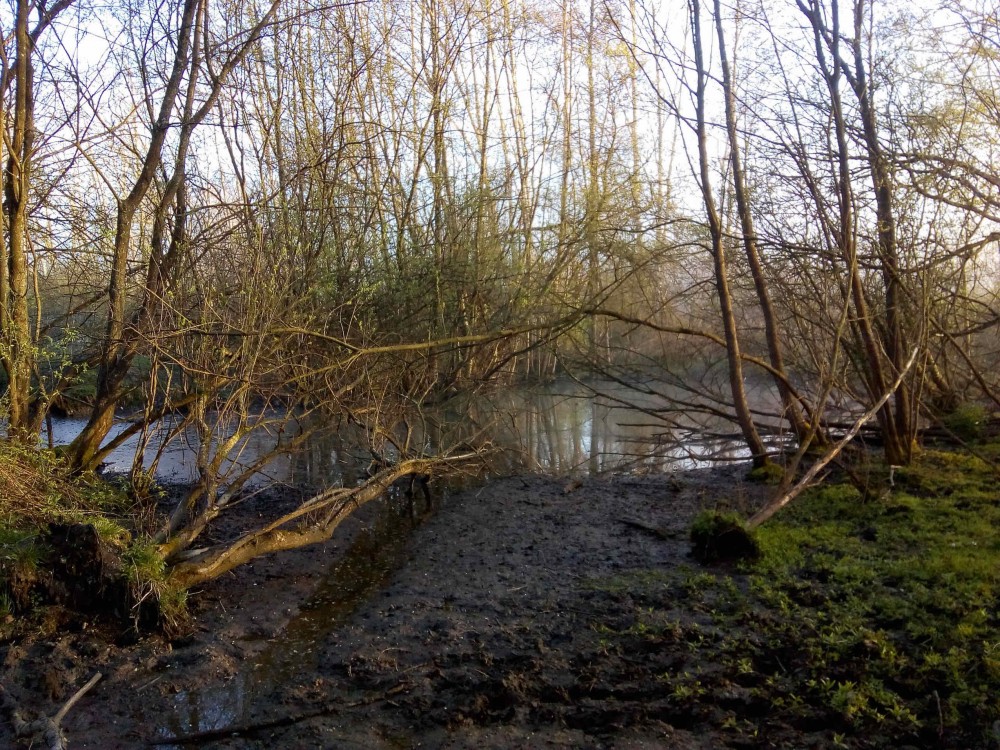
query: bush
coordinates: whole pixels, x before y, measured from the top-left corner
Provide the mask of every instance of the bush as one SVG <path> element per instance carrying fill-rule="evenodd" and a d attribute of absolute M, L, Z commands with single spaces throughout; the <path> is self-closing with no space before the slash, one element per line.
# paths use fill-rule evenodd
<path fill-rule="evenodd" d="M 184 624 L 185 592 L 167 580 L 164 562 L 156 547 L 135 524 L 135 504 L 126 485 L 91 474 L 73 475 L 58 453 L 0 439 L 0 637 L 10 637 L 7 618 L 25 628 L 51 604 L 57 602 L 67 611 L 105 614 L 118 619 L 124 610 L 130 613 L 135 629 L 162 626 L 164 630 L 179 631 Z"/>
<path fill-rule="evenodd" d="M 769 460 L 760 466 L 753 468 L 749 473 L 747 478 L 751 481 L 758 482 L 770 485 L 778 485 L 784 477 L 784 471 L 783 467 Z"/>

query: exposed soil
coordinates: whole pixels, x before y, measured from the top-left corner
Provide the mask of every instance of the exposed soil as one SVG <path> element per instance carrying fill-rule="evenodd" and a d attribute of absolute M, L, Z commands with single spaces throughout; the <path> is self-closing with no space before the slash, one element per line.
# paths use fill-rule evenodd
<path fill-rule="evenodd" d="M 505 478 L 447 497 L 407 536 L 408 515 L 403 503 L 391 500 L 345 525 L 330 543 L 269 558 L 240 569 L 192 595 L 193 634 L 171 642 L 156 636 L 128 645 L 108 645 L 106 632 L 76 626 L 70 631 L 2 646 L 3 683 L 24 708 L 50 714 L 97 670 L 105 675 L 62 723 L 73 748 L 131 748 L 186 735 L 200 735 L 189 744 L 218 748 L 393 748 L 422 747 L 711 748 L 728 746 L 732 736 L 717 733 L 717 720 L 683 701 L 684 644 L 651 650 L 638 638 L 634 648 L 610 647 L 605 633 L 624 633 L 634 626 L 639 602 L 616 580 L 641 571 L 677 571 L 689 565 L 687 531 L 694 514 L 703 507 L 752 508 L 765 489 L 743 481 L 744 467 L 666 476 L 602 478 L 571 482 L 536 476 Z M 223 535 L 257 516 L 274 497 L 261 496 L 244 504 Z M 0 724 L 0 746 L 14 746 L 9 727 Z"/>

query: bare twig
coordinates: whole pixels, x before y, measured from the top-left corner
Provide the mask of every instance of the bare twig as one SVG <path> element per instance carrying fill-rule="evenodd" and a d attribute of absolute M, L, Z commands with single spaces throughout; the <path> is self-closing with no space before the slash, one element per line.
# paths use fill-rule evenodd
<path fill-rule="evenodd" d="M 764 507 L 749 519 L 748 526 L 753 528 L 765 522 L 799 495 L 831 461 L 833 461 L 858 433 L 865 424 L 875 416 L 896 390 L 916 360 L 919 349 L 915 349 L 892 385 L 870 409 L 861 415 L 844 437 L 829 450 L 822 458 L 815 462 L 796 484 Z"/>
<path fill-rule="evenodd" d="M 56 714 L 51 717 L 45 717 L 29 722 L 24 719 L 16 702 L 10 694 L 0 684 L 0 705 L 8 714 L 16 736 L 20 738 L 31 738 L 40 737 L 48 750 L 65 750 L 67 741 L 61 730 L 61 722 L 76 703 L 103 677 L 99 671 L 65 703 Z"/>

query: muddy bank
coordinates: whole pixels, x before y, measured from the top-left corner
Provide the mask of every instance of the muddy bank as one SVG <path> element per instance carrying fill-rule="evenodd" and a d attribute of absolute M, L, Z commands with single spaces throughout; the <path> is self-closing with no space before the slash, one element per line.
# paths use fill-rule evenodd
<path fill-rule="evenodd" d="M 441 506 L 406 536 L 409 511 L 399 498 L 352 520 L 327 544 L 262 560 L 191 594 L 195 631 L 172 643 L 154 637 L 130 646 L 114 646 L 84 628 L 3 647 L 4 683 L 25 707 L 51 711 L 97 669 L 106 675 L 63 722 L 73 748 L 131 748 L 174 737 L 198 736 L 198 746 L 225 748 L 302 747 L 659 747 L 720 747 L 709 722 L 677 698 L 670 676 L 683 666 L 674 650 L 623 652 L 618 638 L 611 648 L 605 634 L 627 632 L 636 625 L 634 588 L 618 582 L 653 571 L 683 571 L 689 563 L 686 533 L 693 515 L 703 507 L 751 508 L 764 489 L 743 481 L 744 467 L 665 476 L 606 478 L 572 483 L 538 476 L 509 477 L 440 501 Z M 262 512 L 260 498 L 243 505 L 232 529 Z M 0 745 L 10 745 L 9 727 L 0 727 Z"/>

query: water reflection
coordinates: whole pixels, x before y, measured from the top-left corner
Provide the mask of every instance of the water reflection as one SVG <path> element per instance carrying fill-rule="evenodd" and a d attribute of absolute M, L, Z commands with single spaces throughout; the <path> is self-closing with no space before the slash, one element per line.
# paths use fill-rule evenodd
<path fill-rule="evenodd" d="M 318 650 L 326 636 L 345 622 L 356 608 L 382 587 L 404 560 L 408 536 L 432 508 L 418 506 L 416 515 L 411 500 L 394 488 L 386 502 L 378 506 L 371 521 L 357 533 L 349 547 L 339 556 L 309 599 L 300 605 L 298 614 L 287 623 L 278 637 L 270 639 L 252 662 L 226 682 L 178 692 L 157 731 L 157 739 L 171 739 L 220 730 L 229 730 L 259 719 L 257 708 L 260 698 L 284 685 L 297 685 L 301 674 L 308 673 L 318 663 Z M 171 750 L 181 745 L 160 745 Z"/>
<path fill-rule="evenodd" d="M 671 395 L 661 387 L 658 393 L 635 392 L 613 383 L 599 383 L 590 388 L 570 382 L 538 387 L 509 389 L 487 395 L 468 394 L 411 415 L 407 422 L 408 435 L 400 436 L 419 452 L 433 453 L 488 444 L 503 450 L 496 471 L 523 469 L 563 474 L 594 474 L 614 470 L 653 472 L 695 468 L 720 460 L 733 460 L 749 457 L 741 441 L 733 437 L 706 437 L 732 431 L 732 426 L 724 420 L 699 418 L 671 410 Z M 335 430 L 320 430 L 296 453 L 276 456 L 257 477 L 256 484 L 275 482 L 312 485 L 355 484 L 372 459 L 360 428 L 346 424 Z M 160 481 L 184 483 L 197 479 L 197 434 L 188 428 L 163 449 L 162 442 L 176 424 L 167 418 L 154 427 L 155 433 L 145 450 L 144 463 L 149 468 L 160 450 L 155 473 Z M 246 437 L 226 466 L 233 471 L 240 470 L 275 448 L 289 424 L 285 414 L 261 415 L 259 428 Z M 140 441 L 134 436 L 109 454 L 105 462 L 112 471 L 128 471 Z M 69 443 L 86 424 L 83 418 L 52 419 L 52 440 L 56 445 Z M 128 424 L 118 423 L 108 439 L 116 437 Z"/>
<path fill-rule="evenodd" d="M 659 393 L 638 393 L 614 383 L 600 383 L 589 386 L 563 383 L 539 388 L 510 390 L 486 396 L 470 396 L 456 401 L 445 421 L 454 424 L 486 425 L 491 440 L 516 455 L 523 468 L 561 474 L 572 473 L 594 474 L 616 470 L 650 472 L 697 468 L 721 460 L 736 460 L 750 457 L 742 441 L 734 437 L 708 437 L 712 434 L 732 432 L 732 427 L 724 418 L 701 419 L 671 411 L 671 395 L 662 386 Z M 669 420 L 658 419 L 656 414 L 668 412 Z"/>

